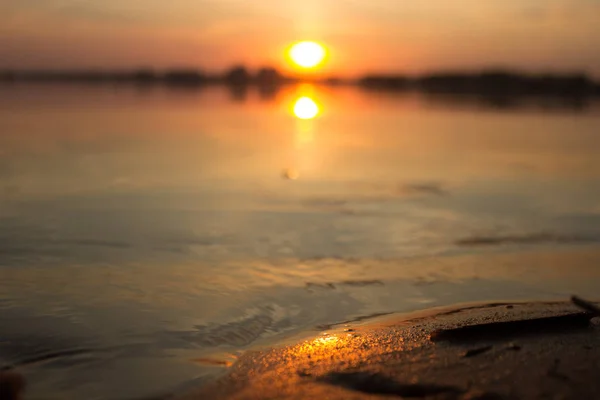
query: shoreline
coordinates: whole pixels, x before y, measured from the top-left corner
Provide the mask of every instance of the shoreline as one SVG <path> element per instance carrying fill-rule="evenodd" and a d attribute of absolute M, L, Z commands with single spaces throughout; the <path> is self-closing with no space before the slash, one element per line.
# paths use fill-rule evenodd
<path fill-rule="evenodd" d="M 248 351 L 220 378 L 188 393 L 171 397 L 178 400 L 205 398 L 225 399 L 278 398 L 299 398 L 364 399 L 387 395 L 423 398 L 472 399 L 538 398 L 548 391 L 566 398 L 597 398 L 600 394 L 600 382 L 592 378 L 600 363 L 600 329 L 595 322 L 588 325 L 593 316 L 570 302 L 550 301 L 546 302 L 503 302 L 472 304 L 424 310 L 399 316 L 380 317 L 365 323 L 350 324 L 293 345 Z M 463 337 L 454 331 L 465 326 L 485 326 L 480 330 Z M 436 338 L 437 332 L 454 332 L 447 337 Z"/>
<path fill-rule="evenodd" d="M 574 297 L 571 301 L 514 301 L 470 302 L 424 309 L 416 311 L 358 318 L 334 324 L 324 332 L 303 332 L 275 342 L 259 343 L 236 356 L 226 353 L 212 353 L 193 361 L 213 369 L 212 379 L 186 382 L 168 392 L 140 398 L 144 400 L 191 400 L 204 398 L 225 399 L 293 399 L 316 398 L 343 399 L 372 399 L 382 395 L 414 398 L 451 399 L 538 399 L 555 392 L 560 399 L 600 398 L 600 381 L 593 380 L 600 364 L 600 309 L 592 303 Z M 4 397 L 11 400 L 27 399 L 25 380 L 17 368 L 0 371 Z"/>

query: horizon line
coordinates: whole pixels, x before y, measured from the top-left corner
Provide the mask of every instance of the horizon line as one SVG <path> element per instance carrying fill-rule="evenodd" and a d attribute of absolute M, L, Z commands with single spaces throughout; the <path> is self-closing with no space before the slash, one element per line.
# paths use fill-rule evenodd
<path fill-rule="evenodd" d="M 94 69 L 52 70 L 0 70 L 0 83 L 9 84 L 19 82 L 72 84 L 127 84 L 141 86 L 161 85 L 186 88 L 198 88 L 212 84 L 221 84 L 240 87 L 252 86 L 267 87 L 277 87 L 288 84 L 301 83 L 309 83 L 327 85 L 353 85 L 367 89 L 387 91 L 415 91 L 433 93 L 450 93 L 505 97 L 512 96 L 536 96 L 585 98 L 600 97 L 600 82 L 583 73 L 543 74 L 524 73 L 508 69 L 481 69 L 476 72 L 464 70 L 442 71 L 418 75 L 382 74 L 369 74 L 354 78 L 341 78 L 334 75 L 325 77 L 304 75 L 289 76 L 283 75 L 274 67 L 261 67 L 252 74 L 247 67 L 239 65 L 217 74 L 210 75 L 199 69 L 190 68 L 166 69 L 159 72 L 153 69 L 104 70 Z"/>

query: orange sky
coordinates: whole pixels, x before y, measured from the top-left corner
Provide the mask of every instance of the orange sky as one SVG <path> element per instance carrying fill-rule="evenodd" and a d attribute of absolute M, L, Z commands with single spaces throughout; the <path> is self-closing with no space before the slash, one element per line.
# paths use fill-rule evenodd
<path fill-rule="evenodd" d="M 433 69 L 502 66 L 537 71 L 560 70 L 566 71 L 581 70 L 600 76 L 600 50 L 597 39 L 600 33 L 600 0 L 511 0 L 493 1 L 471 0 L 260 0 L 102 0 L 3 0 L 0 4 L 0 67 L 50 68 L 83 67 L 117 68 L 191 66 L 217 71 L 236 63 L 244 63 L 251 67 L 268 64 L 289 70 L 282 53 L 291 42 L 306 39 L 317 40 L 327 45 L 331 56 L 321 72 L 351 75 L 372 71 L 416 73 Z"/>

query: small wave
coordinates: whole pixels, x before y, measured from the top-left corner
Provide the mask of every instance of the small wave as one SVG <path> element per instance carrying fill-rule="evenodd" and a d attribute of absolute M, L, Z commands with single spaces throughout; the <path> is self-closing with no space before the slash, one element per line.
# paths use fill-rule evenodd
<path fill-rule="evenodd" d="M 248 309 L 243 317 L 224 324 L 214 325 L 198 325 L 194 331 L 176 332 L 169 332 L 169 334 L 177 337 L 198 347 L 204 347 L 209 348 L 223 346 L 244 347 L 250 345 L 261 337 L 274 331 L 279 331 L 280 329 L 290 317 L 290 311 L 276 305 Z"/>
<path fill-rule="evenodd" d="M 33 364 L 48 362 L 58 360 L 64 361 L 65 359 L 83 355 L 91 354 L 94 350 L 87 348 L 75 348 L 73 349 L 67 349 L 51 352 L 46 352 L 30 356 L 9 364 L 10 365 L 3 365 L 0 369 L 10 369 L 18 367 L 27 366 Z M 71 365 L 80 363 L 76 361 L 73 361 L 69 363 Z"/>
<path fill-rule="evenodd" d="M 553 243 L 560 243 L 564 244 L 577 243 L 587 243 L 598 242 L 600 238 L 594 236 L 572 235 L 545 233 L 530 233 L 532 234 L 516 235 L 492 236 L 476 236 L 464 238 L 456 241 L 455 243 L 459 246 L 468 247 L 501 245 L 520 244 L 528 244 L 532 245 L 536 244 Z"/>
<path fill-rule="evenodd" d="M 371 286 L 383 286 L 384 282 L 380 280 L 345 280 L 338 282 L 321 282 L 323 283 L 315 282 L 306 282 L 305 287 L 307 290 L 311 291 L 315 289 L 329 289 L 333 290 L 341 286 L 360 287 Z"/>

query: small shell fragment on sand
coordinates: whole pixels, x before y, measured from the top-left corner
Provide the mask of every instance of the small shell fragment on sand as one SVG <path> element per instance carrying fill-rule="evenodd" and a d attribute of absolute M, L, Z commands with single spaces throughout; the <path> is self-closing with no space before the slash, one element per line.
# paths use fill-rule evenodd
<path fill-rule="evenodd" d="M 541 334 L 549 332 L 566 331 L 585 328 L 589 326 L 591 320 L 595 315 L 586 312 L 584 313 L 572 313 L 563 315 L 520 320 L 513 320 L 502 322 L 496 322 L 462 326 L 463 327 L 435 330 L 430 336 L 431 341 L 471 342 L 477 340 L 506 339 L 523 335 Z"/>
<path fill-rule="evenodd" d="M 600 308 L 592 303 L 576 296 L 572 296 L 571 298 L 571 302 L 588 312 L 594 314 L 595 318 L 600 316 Z"/>
<path fill-rule="evenodd" d="M 486 352 L 492 349 L 494 347 L 490 345 L 486 346 L 484 346 L 468 350 L 463 354 L 463 357 L 467 358 L 475 356 Z"/>

